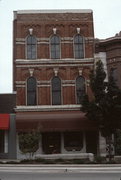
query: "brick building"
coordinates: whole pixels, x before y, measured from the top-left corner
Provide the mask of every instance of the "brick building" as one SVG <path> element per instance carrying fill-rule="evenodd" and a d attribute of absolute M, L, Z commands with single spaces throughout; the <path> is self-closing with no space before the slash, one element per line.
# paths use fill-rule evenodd
<path fill-rule="evenodd" d="M 107 72 L 107 76 L 106 80 L 108 80 L 108 77 L 111 73 L 112 74 L 116 83 L 121 90 L 121 32 L 119 32 L 113 37 L 111 37 L 106 39 L 100 40 L 102 39 L 96 39 L 95 44 L 95 58 L 99 59 L 99 57 L 102 61 L 104 65 L 105 71 Z M 113 153 L 116 155 L 121 155 L 121 153 L 118 147 L 120 142 L 119 142 L 116 134 L 114 134 L 114 146 L 116 147 L 112 149 L 114 149 Z"/>
<path fill-rule="evenodd" d="M 96 154 L 99 152 L 105 155 L 105 141 L 99 134 L 95 124 L 90 123 L 90 121 L 86 119 L 84 115 L 80 110 L 81 102 L 85 91 L 91 99 L 92 95 L 89 84 L 89 73 L 94 65 L 94 38 L 93 15 L 92 10 L 31 10 L 23 11 L 14 11 L 14 54 L 13 59 L 14 75 L 14 89 L 17 93 L 16 100 L 17 104 L 16 111 L 16 127 L 18 133 L 30 131 L 30 130 L 39 128 L 42 134 L 37 154 L 54 154 L 52 153 L 63 154 L 92 153 Z M 20 159 L 19 139 L 18 141 L 18 156 Z"/>
<path fill-rule="evenodd" d="M 101 58 L 104 63 L 105 69 L 107 71 L 107 75 L 108 74 L 112 73 L 116 82 L 121 90 L 121 32 L 117 33 L 114 37 L 106 38 L 108 39 L 102 39 L 104 40 L 97 39 L 95 45 L 95 50 L 96 56 L 97 58 Z"/>

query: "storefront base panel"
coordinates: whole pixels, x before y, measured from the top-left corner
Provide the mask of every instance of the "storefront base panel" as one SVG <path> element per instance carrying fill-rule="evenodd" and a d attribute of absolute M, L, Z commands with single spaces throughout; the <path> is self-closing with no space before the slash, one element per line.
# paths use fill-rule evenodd
<path fill-rule="evenodd" d="M 41 134 L 41 137 L 39 142 L 39 146 L 38 150 L 34 154 L 33 158 L 42 158 L 46 159 L 50 158 L 55 159 L 63 158 L 68 159 L 87 159 L 91 160 L 93 159 L 95 155 L 99 155 L 100 151 L 99 148 L 102 148 L 106 149 L 106 147 L 104 147 L 105 144 L 101 142 L 97 142 L 101 139 L 96 135 L 99 134 L 96 132 L 98 131 L 94 132 L 92 138 L 94 137 L 94 133 L 95 133 L 95 136 L 97 136 L 96 140 L 95 144 L 93 140 L 91 140 L 91 135 L 90 137 L 90 141 L 92 141 L 92 144 L 90 143 L 89 145 L 89 140 L 87 140 L 87 134 L 90 135 L 88 131 L 88 133 L 84 132 L 70 132 L 71 137 L 75 133 L 76 136 L 79 133 L 81 137 L 79 140 L 80 143 L 78 145 L 78 142 L 74 141 L 74 137 L 72 142 L 69 138 L 66 138 L 70 136 L 65 136 L 65 134 L 64 132 L 53 132 Z M 29 159 L 31 155 L 27 154 L 23 154 L 19 147 L 19 139 L 17 136 L 17 159 Z M 89 149 L 89 148 L 92 145 L 95 147 Z M 66 135 L 68 135 L 68 133 L 66 132 L 67 133 Z M 72 146 L 73 143 L 73 148 Z M 70 142 L 68 141 L 70 140 Z M 75 147 L 74 145 L 75 143 Z"/>

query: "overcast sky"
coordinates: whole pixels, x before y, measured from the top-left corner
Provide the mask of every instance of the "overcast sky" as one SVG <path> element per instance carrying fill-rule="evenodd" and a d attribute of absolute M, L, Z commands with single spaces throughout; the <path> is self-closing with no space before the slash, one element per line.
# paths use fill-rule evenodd
<path fill-rule="evenodd" d="M 94 25 L 94 29 L 95 37 L 98 38 L 102 39 L 114 36 L 114 35 L 120 31 L 121 31 L 121 0 L 0 0 L 0 40 L 1 44 L 0 49 L 0 93 L 11 93 L 12 91 L 12 52 L 13 54 L 12 45 L 12 31 L 13 11 L 17 10 L 30 9 L 92 9 L 93 11 Z"/>

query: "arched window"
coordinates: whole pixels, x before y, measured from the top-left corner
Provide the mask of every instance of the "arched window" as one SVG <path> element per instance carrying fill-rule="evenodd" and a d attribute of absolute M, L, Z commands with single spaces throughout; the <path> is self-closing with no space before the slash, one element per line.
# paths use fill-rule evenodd
<path fill-rule="evenodd" d="M 56 35 L 53 35 L 50 40 L 51 52 L 51 58 L 54 59 L 59 59 L 60 57 L 60 37 Z"/>
<path fill-rule="evenodd" d="M 30 77 L 29 79 L 28 77 L 27 84 L 27 105 L 36 105 L 36 79 L 34 77 Z"/>
<path fill-rule="evenodd" d="M 55 76 L 52 80 L 52 105 L 60 105 L 61 103 L 61 82 L 60 78 Z"/>
<path fill-rule="evenodd" d="M 35 37 L 31 35 L 30 34 L 27 38 L 26 42 L 27 44 L 27 59 L 36 59 L 36 47 L 37 41 Z"/>
<path fill-rule="evenodd" d="M 82 36 L 78 34 L 78 36 L 77 34 L 74 38 L 74 55 L 76 59 L 83 58 L 84 58 L 84 40 Z"/>
<path fill-rule="evenodd" d="M 77 100 L 77 104 L 81 104 L 81 103 L 83 99 L 84 94 L 85 96 L 85 80 L 82 76 L 78 76 L 80 77 L 77 77 L 76 82 L 76 94 Z"/>

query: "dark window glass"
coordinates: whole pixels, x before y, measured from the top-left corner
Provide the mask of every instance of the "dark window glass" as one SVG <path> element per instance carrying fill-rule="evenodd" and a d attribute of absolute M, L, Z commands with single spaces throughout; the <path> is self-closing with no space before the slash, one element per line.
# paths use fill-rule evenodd
<path fill-rule="evenodd" d="M 110 74 L 113 78 L 117 86 L 118 84 L 118 75 L 117 68 L 111 68 L 110 73 Z"/>
<path fill-rule="evenodd" d="M 0 153 L 4 153 L 4 131 L 2 130 L 0 130 Z"/>
<path fill-rule="evenodd" d="M 76 59 L 83 58 L 84 58 L 84 48 L 83 37 L 79 35 L 76 35 L 74 38 L 74 51 L 75 57 Z"/>
<path fill-rule="evenodd" d="M 36 79 L 32 77 L 30 77 L 27 81 L 27 105 L 36 105 Z"/>
<path fill-rule="evenodd" d="M 83 147 L 83 134 L 80 132 L 65 132 L 64 135 L 64 148 L 68 151 L 78 151 L 82 149 Z"/>
<path fill-rule="evenodd" d="M 85 80 L 82 76 L 78 76 L 80 77 L 77 77 L 76 82 L 76 92 L 77 100 L 77 104 L 81 104 L 81 103 L 83 99 L 84 94 L 85 96 Z"/>
<path fill-rule="evenodd" d="M 27 37 L 27 59 L 36 59 L 36 38 L 33 36 L 31 35 Z"/>
<path fill-rule="evenodd" d="M 60 39 L 57 35 L 53 35 L 51 38 L 50 42 L 51 44 L 51 58 L 54 59 L 59 59 L 60 57 Z"/>
<path fill-rule="evenodd" d="M 61 82 L 60 78 L 56 77 L 55 76 L 52 80 L 52 104 L 55 105 L 60 105 L 61 103 Z"/>

